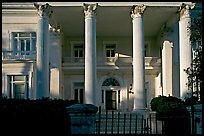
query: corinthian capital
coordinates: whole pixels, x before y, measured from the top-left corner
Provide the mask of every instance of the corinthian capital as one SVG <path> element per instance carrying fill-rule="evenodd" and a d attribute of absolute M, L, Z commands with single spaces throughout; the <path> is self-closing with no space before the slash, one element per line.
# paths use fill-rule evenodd
<path fill-rule="evenodd" d="M 90 17 L 95 16 L 97 7 L 98 7 L 98 6 L 97 2 L 96 4 L 85 4 L 84 2 L 83 6 L 85 15 L 85 17 Z"/>
<path fill-rule="evenodd" d="M 38 11 L 38 15 L 41 17 L 46 17 L 50 18 L 52 13 L 54 12 L 51 10 L 51 6 L 47 3 L 44 5 L 39 5 L 35 4 L 35 8 L 36 7 Z"/>
<path fill-rule="evenodd" d="M 180 19 L 181 19 L 185 18 L 190 17 L 190 13 L 189 10 L 194 8 L 195 7 L 195 3 L 191 3 L 193 4 L 183 4 L 181 5 L 179 10 L 180 12 Z"/>
<path fill-rule="evenodd" d="M 144 11 L 146 8 L 147 7 L 143 4 L 141 5 L 133 5 L 133 6 L 130 13 L 131 13 L 131 16 L 132 18 L 137 17 L 141 17 L 143 15 Z"/>

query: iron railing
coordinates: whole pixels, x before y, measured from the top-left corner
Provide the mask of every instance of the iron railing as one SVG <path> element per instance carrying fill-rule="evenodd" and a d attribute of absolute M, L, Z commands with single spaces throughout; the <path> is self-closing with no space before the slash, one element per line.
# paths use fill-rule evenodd
<path fill-rule="evenodd" d="M 35 60 L 36 58 L 36 51 L 2 51 L 2 60 Z"/>

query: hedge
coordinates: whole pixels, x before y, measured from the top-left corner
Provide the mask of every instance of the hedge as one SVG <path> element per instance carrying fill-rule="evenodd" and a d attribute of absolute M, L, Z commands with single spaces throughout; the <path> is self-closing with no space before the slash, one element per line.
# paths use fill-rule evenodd
<path fill-rule="evenodd" d="M 50 99 L 46 98 L 35 100 L 13 99 L 8 99 L 4 98 L 0 99 L 1 127 L 2 125 L 1 130 L 3 130 L 4 131 L 6 135 L 13 135 L 11 134 L 20 135 L 30 135 L 28 134 L 40 135 L 44 134 L 47 135 L 51 135 L 56 134 L 60 136 L 63 135 L 68 135 L 70 131 L 69 125 L 70 121 L 69 116 L 66 111 L 66 107 L 79 102 L 75 100 Z"/>

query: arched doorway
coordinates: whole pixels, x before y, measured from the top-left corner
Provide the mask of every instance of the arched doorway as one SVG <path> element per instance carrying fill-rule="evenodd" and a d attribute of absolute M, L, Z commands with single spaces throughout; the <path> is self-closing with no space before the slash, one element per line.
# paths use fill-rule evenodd
<path fill-rule="evenodd" d="M 120 85 L 118 81 L 116 79 L 112 78 L 108 78 L 103 82 L 102 87 L 102 103 L 104 103 L 105 109 L 108 110 L 117 110 L 119 106 L 118 105 L 120 102 Z"/>

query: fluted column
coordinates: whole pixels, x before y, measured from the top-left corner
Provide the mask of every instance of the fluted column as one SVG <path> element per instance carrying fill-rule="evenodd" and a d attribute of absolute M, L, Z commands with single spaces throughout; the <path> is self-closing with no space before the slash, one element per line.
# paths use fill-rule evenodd
<path fill-rule="evenodd" d="M 140 111 L 145 109 L 145 71 L 144 52 L 144 31 L 143 14 L 146 7 L 147 6 L 141 5 L 135 5 L 137 6 L 133 6 L 131 13 L 133 28 L 133 81 L 134 99 L 134 110 Z"/>
<path fill-rule="evenodd" d="M 96 74 L 96 14 L 97 4 L 84 4 L 83 7 L 84 7 L 85 19 L 85 104 L 96 104 L 96 79 L 97 81 Z"/>
<path fill-rule="evenodd" d="M 49 23 L 48 19 L 51 14 L 50 8 L 51 7 L 47 4 L 43 5 L 34 5 L 37 7 L 38 11 L 38 20 L 37 39 L 37 51 L 36 70 L 36 98 L 39 99 L 43 98 L 44 97 L 49 97 L 49 45 L 48 47 L 49 41 Z"/>
<path fill-rule="evenodd" d="M 192 92 L 188 89 L 188 88 L 186 84 L 188 82 L 187 77 L 187 73 L 183 70 L 188 68 L 189 67 L 190 67 L 192 60 L 192 51 L 190 37 L 190 33 L 191 33 L 189 28 L 191 24 L 191 19 L 189 10 L 195 6 L 192 5 L 184 5 L 179 9 L 181 9 L 180 12 L 179 30 L 179 45 L 180 65 L 180 97 L 183 99 L 189 95 L 187 94 Z"/>

